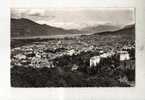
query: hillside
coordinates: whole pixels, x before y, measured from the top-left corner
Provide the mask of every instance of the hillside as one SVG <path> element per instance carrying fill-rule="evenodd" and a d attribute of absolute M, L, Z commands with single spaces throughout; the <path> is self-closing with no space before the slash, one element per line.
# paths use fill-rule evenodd
<path fill-rule="evenodd" d="M 80 30 L 83 31 L 85 33 L 98 33 L 102 32 L 111 31 L 119 30 L 120 28 L 120 26 L 116 26 L 108 24 L 104 24 L 104 25 L 93 26 L 89 26 L 82 29 Z"/>
<path fill-rule="evenodd" d="M 41 24 L 43 25 L 34 22 L 28 19 L 24 18 L 18 19 L 13 19 L 12 17 L 11 22 L 11 36 L 14 37 L 22 37 L 37 36 L 43 36 L 47 35 L 45 36 L 52 35 L 56 35 L 71 34 L 75 34 L 80 32 L 77 30 L 66 30 L 61 28 L 53 27 L 45 24 Z"/>
<path fill-rule="evenodd" d="M 126 26 L 121 29 L 116 31 L 112 31 L 96 33 L 89 35 L 83 35 L 80 37 L 81 41 L 83 41 L 88 44 L 90 45 L 94 45 L 92 46 L 103 48 L 107 50 L 105 51 L 108 51 L 110 47 L 111 48 L 115 50 L 118 50 L 124 46 L 130 46 L 134 44 L 135 44 L 135 25 L 131 25 L 133 26 Z"/>
<path fill-rule="evenodd" d="M 135 25 L 128 25 L 126 26 L 125 26 L 119 30 L 113 31 L 109 31 L 97 33 L 92 34 L 94 35 L 96 34 L 99 35 L 128 35 L 135 36 Z"/>

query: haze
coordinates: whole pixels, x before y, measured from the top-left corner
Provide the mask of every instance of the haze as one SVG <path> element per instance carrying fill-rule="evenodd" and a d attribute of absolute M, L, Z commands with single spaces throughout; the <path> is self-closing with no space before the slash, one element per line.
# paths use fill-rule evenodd
<path fill-rule="evenodd" d="M 37 9 L 32 9 L 12 8 L 11 11 L 11 18 L 27 18 L 36 22 L 40 24 L 45 24 L 66 29 L 81 29 L 90 26 L 95 26 L 107 24 L 111 25 L 120 26 L 128 25 L 134 23 L 135 23 L 134 13 L 135 13 L 133 8 L 62 8 L 58 9 L 53 8 Z"/>

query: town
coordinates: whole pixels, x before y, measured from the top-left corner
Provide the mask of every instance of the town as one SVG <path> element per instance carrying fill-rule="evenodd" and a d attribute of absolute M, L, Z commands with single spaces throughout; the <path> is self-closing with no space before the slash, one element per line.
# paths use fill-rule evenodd
<path fill-rule="evenodd" d="M 135 69 L 135 65 L 133 65 L 133 63 L 135 59 L 135 45 L 136 44 L 131 41 L 127 41 L 131 45 L 123 45 L 122 47 L 114 49 L 114 47 L 106 47 L 106 48 L 102 46 L 98 47 L 95 45 L 93 45 L 94 41 L 92 40 L 85 42 L 85 39 L 81 40 L 82 37 L 78 38 L 75 38 L 53 39 L 45 41 L 37 42 L 37 41 L 30 44 L 25 45 L 17 47 L 11 49 L 11 68 L 16 67 L 34 68 L 35 69 L 47 68 L 51 70 L 60 68 L 59 69 L 60 72 L 65 71 L 76 73 L 81 72 L 90 75 L 95 75 L 104 71 L 113 72 L 111 73 L 118 71 L 116 70 L 123 71 L 130 70 L 134 71 Z M 129 77 L 122 76 L 118 75 L 114 76 L 114 75 L 111 77 L 119 77 L 116 79 L 120 82 L 125 83 L 130 86 L 134 86 L 134 83 L 132 83 L 134 79 L 135 78 L 132 78 L 134 73 L 131 73 L 133 74 Z"/>
<path fill-rule="evenodd" d="M 11 61 L 11 65 L 13 66 L 17 65 L 18 66 L 28 67 L 28 66 L 40 68 L 41 67 L 45 67 L 52 68 L 54 67 L 53 62 L 53 60 L 57 58 L 62 57 L 65 55 L 71 56 L 75 55 L 75 56 L 79 55 L 83 52 L 90 52 L 94 53 L 94 56 L 89 57 L 90 65 L 89 67 L 95 66 L 100 63 L 101 59 L 106 58 L 110 58 L 115 56 L 115 55 L 119 57 L 115 59 L 118 59 L 120 61 L 130 60 L 131 59 L 135 59 L 135 47 L 134 45 L 130 47 L 125 46 L 119 51 L 115 51 L 111 50 L 107 52 L 100 48 L 91 46 L 88 48 L 84 48 L 80 49 L 74 48 L 66 49 L 68 48 L 63 48 L 61 44 L 61 41 L 58 41 L 58 43 L 56 43 L 57 47 L 47 48 L 47 45 L 45 43 L 41 45 L 42 44 L 38 45 L 34 44 L 35 45 L 25 46 L 19 47 L 12 49 Z M 20 52 L 18 53 L 16 55 L 16 52 Z"/>
<path fill-rule="evenodd" d="M 25 9 L 13 8 L 11 11 L 11 34 L 10 45 L 11 49 L 10 56 L 10 66 L 11 86 L 14 87 L 135 87 L 136 76 L 135 72 L 136 66 L 136 56 L 135 25 L 135 10 L 130 8 L 82 8 L 72 9 L 71 7 L 68 9 L 64 8 L 60 9 L 33 9 L 35 8 Z"/>

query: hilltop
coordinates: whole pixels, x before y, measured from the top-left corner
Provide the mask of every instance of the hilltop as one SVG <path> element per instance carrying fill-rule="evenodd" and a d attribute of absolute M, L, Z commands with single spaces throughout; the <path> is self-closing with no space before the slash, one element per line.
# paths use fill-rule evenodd
<path fill-rule="evenodd" d="M 12 18 L 11 21 L 11 37 L 22 37 L 37 36 L 43 36 L 56 35 L 71 34 L 81 33 L 77 30 L 66 30 L 62 28 L 53 27 L 45 24 L 39 24 L 31 20 L 25 18 L 17 19 Z"/>

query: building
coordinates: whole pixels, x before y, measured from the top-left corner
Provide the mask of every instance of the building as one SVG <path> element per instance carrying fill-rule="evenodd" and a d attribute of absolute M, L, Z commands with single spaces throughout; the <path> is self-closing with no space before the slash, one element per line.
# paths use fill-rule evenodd
<path fill-rule="evenodd" d="M 98 66 L 96 65 L 99 64 L 101 59 L 101 57 L 100 56 L 94 56 L 90 58 L 90 68 Z"/>

